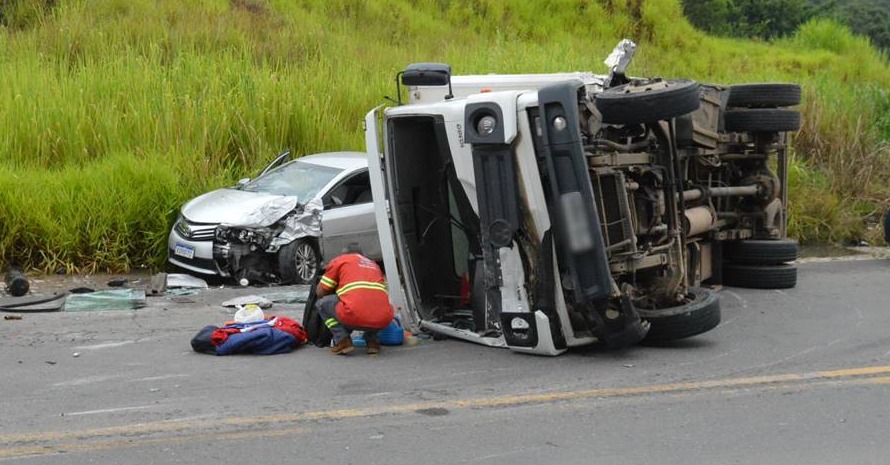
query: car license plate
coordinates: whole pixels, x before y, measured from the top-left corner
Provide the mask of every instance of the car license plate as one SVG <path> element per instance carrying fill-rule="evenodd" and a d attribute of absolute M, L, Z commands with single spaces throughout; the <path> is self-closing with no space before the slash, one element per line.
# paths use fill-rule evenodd
<path fill-rule="evenodd" d="M 195 251 L 194 247 L 186 245 L 179 243 L 177 243 L 174 250 L 174 254 L 188 259 L 193 259 L 194 257 Z"/>

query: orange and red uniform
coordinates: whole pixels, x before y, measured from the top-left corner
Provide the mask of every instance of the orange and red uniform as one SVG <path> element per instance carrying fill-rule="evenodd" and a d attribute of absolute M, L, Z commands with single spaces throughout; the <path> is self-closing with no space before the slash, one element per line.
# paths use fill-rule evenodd
<path fill-rule="evenodd" d="M 337 319 L 343 325 L 353 328 L 382 329 L 388 326 L 394 315 L 394 311 L 389 301 L 384 276 L 380 268 L 375 262 L 360 254 L 343 254 L 331 261 L 319 283 L 324 294 L 335 290 L 340 302 L 336 306 Z"/>

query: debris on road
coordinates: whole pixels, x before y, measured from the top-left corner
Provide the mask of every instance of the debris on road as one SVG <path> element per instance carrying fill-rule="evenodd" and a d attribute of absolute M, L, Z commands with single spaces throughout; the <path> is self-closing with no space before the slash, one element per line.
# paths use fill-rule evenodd
<path fill-rule="evenodd" d="M 287 291 L 264 293 L 263 297 L 275 303 L 304 303 L 308 300 L 310 291 L 309 287 L 301 290 Z"/>
<path fill-rule="evenodd" d="M 173 288 L 183 288 L 206 289 L 209 287 L 205 280 L 186 274 L 166 274 L 166 286 L 168 289 Z"/>
<path fill-rule="evenodd" d="M 17 297 L 23 296 L 28 293 L 30 286 L 29 282 L 22 271 L 15 267 L 9 267 L 6 272 L 5 277 L 5 281 L 7 292 L 11 295 Z"/>
<path fill-rule="evenodd" d="M 162 272 L 151 276 L 150 284 L 147 293 L 150 295 L 158 295 L 162 294 L 166 291 L 167 285 L 167 274 Z"/>
<path fill-rule="evenodd" d="M 0 311 L 21 313 L 22 312 L 52 312 L 61 311 L 64 307 L 66 300 L 67 293 L 61 293 L 48 296 L 39 296 L 17 297 L 0 300 Z"/>
<path fill-rule="evenodd" d="M 128 281 L 126 278 L 114 278 L 116 279 L 109 280 L 106 284 L 110 287 L 123 287 L 127 285 Z"/>
<path fill-rule="evenodd" d="M 261 308 L 268 308 L 272 306 L 273 301 L 265 297 L 256 295 L 247 295 L 245 296 L 240 296 L 226 301 L 221 304 L 224 307 L 233 307 L 237 308 L 252 304 L 256 305 Z"/>
<path fill-rule="evenodd" d="M 133 310 L 146 306 L 146 296 L 144 290 L 140 289 L 114 289 L 81 294 L 71 294 L 66 298 L 65 307 L 65 311 L 114 311 Z"/>

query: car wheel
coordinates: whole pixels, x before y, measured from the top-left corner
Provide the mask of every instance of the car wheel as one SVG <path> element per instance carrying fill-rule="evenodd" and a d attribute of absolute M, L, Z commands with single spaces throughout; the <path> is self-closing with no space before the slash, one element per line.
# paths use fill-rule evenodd
<path fill-rule="evenodd" d="M 776 132 L 797 131 L 800 127 L 800 114 L 797 110 L 777 109 L 741 109 L 737 110 L 727 110 L 724 115 L 724 124 L 726 131 L 735 132 Z"/>
<path fill-rule="evenodd" d="M 279 250 L 279 272 L 283 282 L 288 283 L 306 284 L 311 282 L 316 275 L 319 267 L 320 259 L 318 250 L 314 243 L 303 239 L 298 239 L 286 245 Z"/>
<path fill-rule="evenodd" d="M 721 315 L 718 296 L 716 292 L 703 288 L 689 288 L 690 301 L 683 305 L 661 309 L 636 309 L 642 319 L 649 322 L 650 328 L 643 342 L 648 343 L 659 343 L 686 338 L 700 334 L 710 330 L 717 326 L 721 320 Z"/>
<path fill-rule="evenodd" d="M 595 96 L 595 106 L 601 112 L 603 123 L 614 124 L 634 124 L 651 123 L 678 117 L 697 110 L 700 105 L 699 85 L 696 81 L 684 80 L 655 80 L 651 81 L 636 81 L 607 89 Z"/>
<path fill-rule="evenodd" d="M 727 286 L 757 289 L 788 289 L 796 286 L 798 270 L 796 266 L 788 264 L 783 264 L 768 266 L 739 264 L 735 263 L 726 263 L 723 267 L 723 284 Z"/>
<path fill-rule="evenodd" d="M 732 241 L 724 243 L 723 255 L 724 259 L 733 263 L 751 265 L 777 265 L 783 263 L 794 261 L 798 258 L 799 247 L 797 241 L 785 239 L 783 240 L 748 240 Z"/>
<path fill-rule="evenodd" d="M 794 106 L 799 104 L 801 100 L 801 87 L 795 84 L 773 83 L 766 83 L 762 84 L 744 84 L 731 86 L 727 102 L 727 107 L 769 108 Z"/>

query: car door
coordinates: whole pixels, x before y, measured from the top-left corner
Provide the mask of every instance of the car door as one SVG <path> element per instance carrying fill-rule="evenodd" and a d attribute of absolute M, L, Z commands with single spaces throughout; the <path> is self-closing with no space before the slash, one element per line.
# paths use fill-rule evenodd
<path fill-rule="evenodd" d="M 346 245 L 352 242 L 358 242 L 367 256 L 375 260 L 381 260 L 380 247 L 376 225 L 374 206 L 371 193 L 369 174 L 367 170 L 363 170 L 343 180 L 322 196 L 324 207 L 322 218 L 322 240 L 324 256 L 326 260 L 338 255 Z"/>

